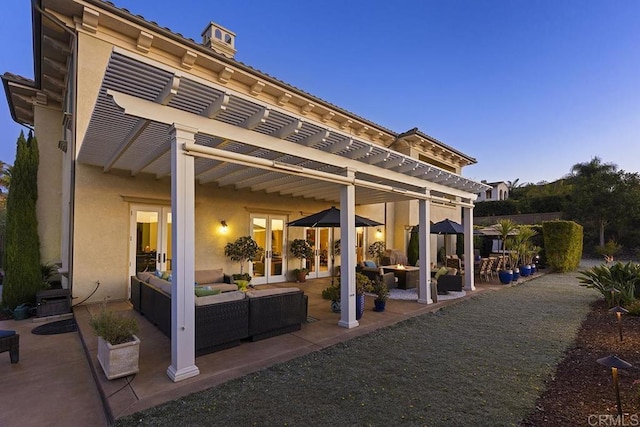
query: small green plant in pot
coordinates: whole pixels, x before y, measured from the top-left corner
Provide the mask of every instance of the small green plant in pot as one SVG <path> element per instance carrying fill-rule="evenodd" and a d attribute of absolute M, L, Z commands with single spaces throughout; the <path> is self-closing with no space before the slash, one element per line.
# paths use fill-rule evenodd
<path fill-rule="evenodd" d="M 300 260 L 300 268 L 294 269 L 293 272 L 297 282 L 305 282 L 309 270 L 303 267 L 303 260 L 310 259 L 313 255 L 313 250 L 312 246 L 310 242 L 304 239 L 294 239 L 291 243 L 289 249 L 292 255 Z"/>
<path fill-rule="evenodd" d="M 120 316 L 107 309 L 105 304 L 97 315 L 93 316 L 90 321 L 90 325 L 98 337 L 98 359 L 106 376 L 109 380 L 133 374 L 139 372 L 139 350 L 140 340 L 136 335 L 138 328 L 137 320 L 132 317 L 128 317 Z"/>
<path fill-rule="evenodd" d="M 384 241 L 376 241 L 369 245 L 367 251 L 369 255 L 375 258 L 378 265 L 382 264 L 381 263 L 382 258 L 386 249 L 386 245 Z"/>
<path fill-rule="evenodd" d="M 385 282 L 379 277 L 373 282 L 373 291 L 376 295 L 374 302 L 374 311 L 379 312 L 383 312 L 386 307 L 386 302 L 389 296 L 389 290 Z"/>
<path fill-rule="evenodd" d="M 263 249 L 249 236 L 244 236 L 237 239 L 236 241 L 227 243 L 224 249 L 225 256 L 236 262 L 240 262 L 240 274 L 234 274 L 233 276 L 234 280 L 246 280 L 248 283 L 251 279 L 251 274 L 243 272 L 243 267 L 245 262 L 250 261 L 256 257 L 256 255 Z"/>
<path fill-rule="evenodd" d="M 331 301 L 331 308 L 332 312 L 337 313 L 341 312 L 340 301 L 341 297 L 340 296 L 340 290 L 339 279 L 336 285 L 332 285 L 326 288 L 322 292 L 322 298 Z"/>

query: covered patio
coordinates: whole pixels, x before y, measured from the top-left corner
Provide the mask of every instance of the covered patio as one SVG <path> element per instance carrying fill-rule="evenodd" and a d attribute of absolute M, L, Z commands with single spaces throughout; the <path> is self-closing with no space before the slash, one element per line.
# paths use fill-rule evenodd
<path fill-rule="evenodd" d="M 278 285 L 264 285 L 270 287 L 300 286 L 309 297 L 309 323 L 305 323 L 299 331 L 256 342 L 243 342 L 240 346 L 195 358 L 202 374 L 178 383 L 170 382 L 165 376 L 166 362 L 170 357 L 171 341 L 142 316 L 132 310 L 130 304 L 123 302 L 109 303 L 110 308 L 123 314 L 138 317 L 140 328 L 138 335 L 141 339 L 140 372 L 132 376 L 109 381 L 104 376 L 95 355 L 97 340 L 87 321 L 93 311 L 100 309 L 95 305 L 81 305 L 73 308 L 88 359 L 109 418 L 114 419 L 173 400 L 194 392 L 200 391 L 273 365 L 287 361 L 301 356 L 368 333 L 372 331 L 422 314 L 436 311 L 446 306 L 491 290 L 505 289 L 498 281 L 478 284 L 476 290 L 459 299 L 454 299 L 427 305 L 417 304 L 413 301 L 388 300 L 385 312 L 379 313 L 373 311 L 373 297 L 366 297 L 366 308 L 358 328 L 347 329 L 337 326 L 338 314 L 331 312 L 329 301 L 321 299 L 321 291 L 329 284 L 330 278 L 308 280 L 305 284 L 285 283 Z"/>
<path fill-rule="evenodd" d="M 461 207 L 464 211 L 465 255 L 472 257 L 473 199 L 486 185 L 472 181 L 381 145 L 368 142 L 367 127 L 358 131 L 324 128 L 318 123 L 293 114 L 275 104 L 262 104 L 246 95 L 230 90 L 137 54 L 116 47 L 110 56 L 95 105 L 79 149 L 78 161 L 82 164 L 101 167 L 104 172 L 128 171 L 133 176 L 152 173 L 158 179 L 169 176 L 171 181 L 172 249 L 173 286 L 172 291 L 172 341 L 171 364 L 166 372 L 172 380 L 179 381 L 200 374 L 194 356 L 194 294 L 189 283 L 194 283 L 196 183 L 278 194 L 284 196 L 309 198 L 330 203 L 338 203 L 341 214 L 340 234 L 343 247 L 355 247 L 356 237 L 354 218 L 356 206 L 417 199 L 419 208 L 418 218 L 422 230 L 428 230 L 431 202 Z M 359 326 L 354 309 L 356 260 L 354 251 L 341 251 L 342 301 L 347 301 L 337 323 L 347 329 Z M 429 233 L 419 235 L 420 244 L 418 302 L 424 304 L 433 303 L 428 283 L 430 276 L 430 254 Z M 464 289 L 475 290 L 473 271 L 467 271 Z"/>

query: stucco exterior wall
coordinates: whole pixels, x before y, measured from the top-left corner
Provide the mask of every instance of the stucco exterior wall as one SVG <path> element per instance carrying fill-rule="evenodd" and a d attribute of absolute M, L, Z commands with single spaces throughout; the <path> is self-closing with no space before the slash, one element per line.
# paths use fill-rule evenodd
<path fill-rule="evenodd" d="M 37 213 L 41 263 L 59 262 L 61 258 L 61 232 L 62 168 L 63 152 L 58 149 L 58 142 L 62 137 L 62 113 L 58 110 L 36 105 L 34 109 L 34 120 L 37 125 L 35 135 L 37 139 L 39 152 L 38 185 L 38 198 L 36 207 Z"/>

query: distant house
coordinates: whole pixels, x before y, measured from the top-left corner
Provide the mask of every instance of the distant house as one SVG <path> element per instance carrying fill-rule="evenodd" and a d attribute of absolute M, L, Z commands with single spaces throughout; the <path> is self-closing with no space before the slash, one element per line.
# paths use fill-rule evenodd
<path fill-rule="evenodd" d="M 492 187 L 479 193 L 478 192 L 478 197 L 477 202 L 488 201 L 493 201 L 504 200 L 508 199 L 509 195 L 509 189 L 506 183 L 503 181 L 489 183 L 484 180 L 481 182 Z"/>

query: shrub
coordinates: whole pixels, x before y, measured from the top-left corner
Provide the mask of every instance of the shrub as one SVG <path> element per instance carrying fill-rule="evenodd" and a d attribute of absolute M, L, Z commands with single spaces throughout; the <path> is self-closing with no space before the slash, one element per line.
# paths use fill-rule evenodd
<path fill-rule="evenodd" d="M 578 276 L 582 286 L 589 288 L 595 289 L 603 295 L 609 306 L 613 306 L 617 302 L 619 305 L 626 306 L 633 302 L 635 298 L 640 296 L 640 265 L 629 262 L 625 264 L 618 262 L 610 266 L 603 264 L 594 267 L 589 270 L 579 272 L 580 276 Z M 612 296 L 612 289 L 615 290 Z"/>
<path fill-rule="evenodd" d="M 333 301 L 340 301 L 340 290 L 339 286 L 333 285 L 326 288 L 322 291 L 322 298 L 325 299 Z"/>
<path fill-rule="evenodd" d="M 138 325 L 136 319 L 132 318 L 115 315 L 112 311 L 108 310 L 103 306 L 99 314 L 90 319 L 90 325 L 96 334 L 112 345 L 116 345 L 131 341 L 133 340 L 133 336 L 138 330 Z"/>
<path fill-rule="evenodd" d="M 630 315 L 636 316 L 640 316 L 640 300 L 635 300 L 629 304 L 625 307 L 628 311 Z"/>
<path fill-rule="evenodd" d="M 40 255 L 37 218 L 36 212 L 37 194 L 37 173 L 39 162 L 39 156 L 36 138 L 30 132 L 26 141 L 22 132 L 17 140 L 16 158 L 11 174 L 11 182 L 6 204 L 6 247 L 3 265 L 5 269 L 2 300 L 3 304 L 12 309 L 23 303 L 34 303 L 37 292 L 43 288 L 42 277 L 40 267 Z"/>
<path fill-rule="evenodd" d="M 547 264 L 555 271 L 564 272 L 575 271 L 578 267 L 582 255 L 583 243 L 583 227 L 572 221 L 559 221 L 549 221 L 543 222 L 543 226 L 544 246 Z"/>
<path fill-rule="evenodd" d="M 225 255 L 233 261 L 240 263 L 240 273 L 243 274 L 243 266 L 245 261 L 249 261 L 255 258 L 258 253 L 262 248 L 249 236 L 242 236 L 232 243 L 230 242 L 225 245 L 224 251 Z"/>

